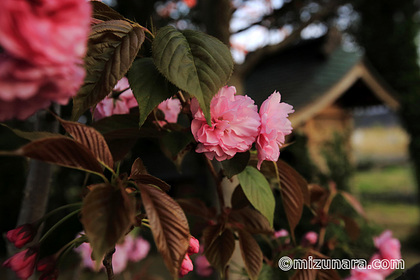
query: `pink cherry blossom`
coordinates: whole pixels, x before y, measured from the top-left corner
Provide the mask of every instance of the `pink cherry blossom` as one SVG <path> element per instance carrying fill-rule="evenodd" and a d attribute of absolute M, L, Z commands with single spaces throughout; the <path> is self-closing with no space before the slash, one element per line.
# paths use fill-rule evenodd
<path fill-rule="evenodd" d="M 318 238 L 318 234 L 316 232 L 310 231 L 305 234 L 302 240 L 302 245 L 306 246 L 315 245 L 317 242 Z"/>
<path fill-rule="evenodd" d="M 74 96 L 83 82 L 85 72 L 83 67 L 75 64 L 63 65 L 37 66 L 25 61 L 16 59 L 4 53 L 0 55 L 0 121 L 13 118 L 24 119 L 35 113 L 37 110 L 48 107 L 53 101 L 63 105 L 67 104 L 70 98 Z"/>
<path fill-rule="evenodd" d="M 178 118 L 178 116 L 181 111 L 181 103 L 179 99 L 170 98 L 158 104 L 158 109 L 159 109 L 163 112 L 165 116 L 165 120 L 169 123 L 176 123 Z M 158 122 L 163 126 L 166 123 L 163 121 Z"/>
<path fill-rule="evenodd" d="M 211 265 L 207 259 L 204 255 L 200 255 L 195 259 L 195 263 L 196 271 L 197 275 L 204 277 L 208 277 L 213 273 L 214 269 Z"/>
<path fill-rule="evenodd" d="M 285 136 L 292 132 L 291 122 L 287 119 L 289 114 L 294 112 L 293 107 L 287 103 L 281 102 L 281 96 L 279 92 L 275 91 L 268 99 L 264 101 L 260 109 L 259 114 L 261 118 L 261 128 L 257 139 L 256 146 L 258 153 L 258 169 L 260 169 L 261 165 L 264 160 L 277 161 L 280 154 L 280 147 L 285 143 Z"/>
<path fill-rule="evenodd" d="M 86 51 L 87 37 L 90 31 L 90 21 L 91 7 L 88 1 L 84 0 L 40 0 L 36 1 L 24 0 L 2 0 L 0 3 L 0 44 L 6 52 L 17 58 L 28 60 L 37 65 L 66 64 L 80 62 Z"/>
<path fill-rule="evenodd" d="M 399 240 L 395 238 L 392 238 L 392 232 L 389 230 L 385 230 L 380 236 L 376 237 L 374 237 L 374 241 L 375 247 L 379 248 L 379 254 L 381 255 L 382 259 L 389 259 L 387 260 L 396 259 L 401 259 L 401 253 L 400 248 L 401 246 Z"/>
<path fill-rule="evenodd" d="M 125 270 L 127 265 L 128 261 L 136 262 L 141 260 L 146 257 L 150 249 L 150 244 L 145 240 L 140 237 L 135 238 L 131 235 L 127 235 L 123 243 L 115 245 L 115 253 L 113 254 L 112 263 L 113 269 L 116 274 L 120 273 Z M 95 263 L 91 258 L 92 250 L 89 243 L 83 243 L 74 250 L 79 253 L 82 259 L 83 266 L 93 270 L 95 269 Z M 103 268 L 102 264 L 100 267 Z"/>
<path fill-rule="evenodd" d="M 274 232 L 274 237 L 276 238 L 285 237 L 289 235 L 288 231 L 284 229 L 280 229 L 280 230 Z"/>
<path fill-rule="evenodd" d="M 94 113 L 94 119 L 96 120 L 116 114 L 129 114 L 130 108 L 137 107 L 137 102 L 130 87 L 127 77 L 123 77 L 116 85 L 111 93 L 107 97 L 97 104 Z M 114 92 L 118 94 L 119 92 L 118 98 L 113 96 Z"/>
<path fill-rule="evenodd" d="M 225 86 L 214 96 L 210 104 L 211 126 L 208 125 L 196 99 L 192 99 L 191 104 L 191 110 L 194 118 L 191 125 L 191 129 L 195 139 L 198 143 L 196 152 L 205 154 L 209 160 L 215 159 L 221 161 L 232 158 L 237 152 L 244 152 L 250 149 L 258 134 L 260 125 L 260 118 L 257 111 L 257 107 L 252 99 L 247 96 L 235 95 L 236 91 L 235 87 L 229 87 Z"/>

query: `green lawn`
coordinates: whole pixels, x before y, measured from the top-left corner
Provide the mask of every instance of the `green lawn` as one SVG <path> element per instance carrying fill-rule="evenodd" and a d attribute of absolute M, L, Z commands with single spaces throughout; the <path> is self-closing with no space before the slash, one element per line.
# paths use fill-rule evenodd
<path fill-rule="evenodd" d="M 391 166 L 383 168 L 377 168 L 369 170 L 356 172 L 354 179 L 354 185 L 356 189 L 356 193 L 362 194 L 365 193 L 393 193 L 397 192 L 403 194 L 411 195 L 416 193 L 416 189 L 413 172 L 410 165 L 406 164 L 407 165 L 395 166 Z"/>
<path fill-rule="evenodd" d="M 417 203 L 413 203 L 413 198 L 417 197 L 417 191 L 411 167 L 407 165 L 388 167 L 356 172 L 354 180 L 354 190 L 356 194 L 359 194 L 361 201 L 370 222 L 384 229 L 390 229 L 393 233 L 402 243 L 402 256 L 406 263 L 407 268 L 415 264 L 420 262 L 420 249 L 414 246 L 409 239 L 416 235 L 419 240 L 418 226 L 420 219 L 420 210 Z"/>

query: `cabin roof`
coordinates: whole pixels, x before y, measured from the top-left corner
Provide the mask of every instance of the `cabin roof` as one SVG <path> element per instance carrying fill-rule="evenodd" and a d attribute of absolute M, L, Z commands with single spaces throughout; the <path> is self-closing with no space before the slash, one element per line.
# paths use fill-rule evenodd
<path fill-rule="evenodd" d="M 342 107 L 355 107 L 384 104 L 393 109 L 397 109 L 399 105 L 392 91 L 375 71 L 370 66 L 360 51 L 345 51 L 341 46 L 328 54 L 322 51 L 323 39 L 316 39 L 296 45 L 278 54 L 268 57 L 255 67 L 247 77 L 245 83 L 245 93 L 254 99 L 259 106 L 269 94 L 276 90 L 281 93 L 283 101 L 293 105 L 295 112 L 290 119 L 295 126 L 305 122 L 328 106 L 339 100 Z"/>

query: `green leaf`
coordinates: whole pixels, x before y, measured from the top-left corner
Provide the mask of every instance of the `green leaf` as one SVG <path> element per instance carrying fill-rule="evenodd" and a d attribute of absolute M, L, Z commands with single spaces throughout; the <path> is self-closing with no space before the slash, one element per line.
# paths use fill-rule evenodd
<path fill-rule="evenodd" d="M 171 26 L 166 26 L 158 31 L 152 46 L 152 53 L 155 65 L 164 76 L 175 85 L 181 89 L 187 92 L 192 96 L 196 97 L 205 116 L 210 125 L 210 102 L 219 89 L 227 83 L 233 70 L 233 61 L 229 49 L 220 41 L 215 38 L 201 32 L 190 30 L 179 31 Z"/>
<path fill-rule="evenodd" d="M 172 131 L 168 133 L 162 138 L 162 148 L 163 148 L 169 152 L 172 159 L 175 159 L 182 150 L 187 147 L 187 145 L 193 141 L 194 140 L 193 136 L 190 131 L 188 132 L 176 131 Z"/>
<path fill-rule="evenodd" d="M 126 74 L 135 58 L 143 42 L 145 37 L 143 29 L 138 24 L 132 24 L 124 20 L 110 20 L 92 26 L 92 31 L 89 37 L 88 46 L 88 51 L 85 59 L 86 77 L 83 85 L 73 100 L 73 105 L 72 120 L 76 120 L 89 108 L 95 105 L 109 94 L 120 79 Z"/>
<path fill-rule="evenodd" d="M 41 139 L 35 140 L 25 145 L 14 151 L 6 152 L 1 152 L 2 155 L 8 155 L 23 156 L 59 165 L 91 172 L 103 177 L 103 171 L 101 166 L 93 153 L 85 146 L 67 137 L 60 136 L 58 137 L 43 138 Z"/>
<path fill-rule="evenodd" d="M 157 106 L 163 101 L 176 94 L 177 88 L 167 81 L 159 72 L 153 62 L 153 58 L 141 58 L 143 59 L 136 60 L 128 73 L 128 77 L 131 88 L 139 106 L 140 117 L 139 122 L 139 126 L 142 126 L 147 117 L 153 110 Z"/>
<path fill-rule="evenodd" d="M 31 141 L 40 139 L 44 138 L 55 137 L 63 136 L 61 135 L 56 133 L 40 131 L 29 131 L 31 132 L 24 131 L 17 129 L 13 129 L 4 124 L 0 124 L 0 127 L 1 125 L 2 129 L 6 129 L 10 131 L 17 136 L 23 139 Z"/>
<path fill-rule="evenodd" d="M 273 224 L 274 213 L 275 207 L 275 200 L 269 184 L 265 177 L 255 168 L 250 166 L 247 166 L 244 171 L 238 174 L 238 178 L 241 186 L 246 196 L 253 206 L 265 216 L 269 222 L 271 227 Z"/>
<path fill-rule="evenodd" d="M 126 234 L 135 221 L 135 201 L 133 197 L 130 197 L 122 187 L 116 188 L 109 184 L 99 184 L 94 186 L 83 201 L 81 221 L 92 248 L 94 258 L 98 266 L 106 253 L 115 247 L 116 243 L 123 239 Z"/>
<path fill-rule="evenodd" d="M 235 175 L 241 172 L 245 169 L 248 164 L 250 158 L 250 154 L 249 151 L 241 153 L 237 153 L 233 158 L 223 161 L 222 162 L 223 169 L 225 174 L 228 178 L 232 178 Z"/>
<path fill-rule="evenodd" d="M 158 188 L 148 185 L 142 184 L 138 184 L 141 194 L 143 204 L 146 211 L 152 233 L 154 237 L 155 243 L 158 250 L 162 256 L 166 266 L 174 278 L 178 277 L 178 272 L 189 246 L 189 242 L 190 236 L 188 222 L 182 209 L 170 196 Z"/>
<path fill-rule="evenodd" d="M 263 260 L 263 254 L 258 244 L 252 236 L 252 235 L 247 232 L 243 230 L 238 230 L 239 241 L 241 252 L 242 257 L 244 261 L 246 270 L 248 273 L 248 275 L 251 280 L 258 279 L 258 276 L 262 268 Z"/>
<path fill-rule="evenodd" d="M 103 165 L 107 167 L 111 170 L 113 170 L 113 164 L 114 166 L 113 158 L 106 142 L 104 138 L 98 131 L 91 127 L 75 122 L 66 121 L 58 117 L 57 118 L 60 122 L 64 128 L 75 140 L 83 145 L 89 149 Z"/>

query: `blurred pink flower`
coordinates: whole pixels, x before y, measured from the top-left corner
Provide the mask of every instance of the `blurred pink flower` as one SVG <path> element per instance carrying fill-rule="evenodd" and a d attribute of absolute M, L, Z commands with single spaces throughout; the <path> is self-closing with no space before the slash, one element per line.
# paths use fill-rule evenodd
<path fill-rule="evenodd" d="M 370 269 L 360 268 L 357 269 L 352 269 L 351 271 L 351 275 L 345 280 L 384 280 L 385 278 L 377 271 Z"/>
<path fill-rule="evenodd" d="M 305 234 L 302 239 L 302 245 L 305 246 L 315 245 L 317 242 L 318 238 L 318 234 L 316 232 L 312 231 L 310 231 Z"/>
<path fill-rule="evenodd" d="M 3 266 L 9 268 L 14 271 L 19 278 L 25 280 L 29 278 L 33 273 L 35 268 L 35 264 L 37 257 L 37 250 L 31 249 L 33 248 L 29 248 L 20 252 L 19 252 L 8 259 L 3 263 Z"/>
<path fill-rule="evenodd" d="M 392 233 L 390 230 L 386 230 L 379 236 L 378 237 L 374 237 L 374 241 L 375 247 L 379 248 L 379 253 L 382 259 L 401 259 L 401 252 L 400 250 L 401 246 L 399 240 L 395 238 L 392 238 Z"/>
<path fill-rule="evenodd" d="M 94 113 L 94 119 L 96 120 L 116 114 L 129 114 L 130 108 L 137 107 L 137 102 L 130 87 L 127 77 L 123 77 L 116 85 L 111 93 L 107 97 L 97 104 Z M 115 98 L 112 93 L 116 92 L 116 93 L 124 91 Z"/>
<path fill-rule="evenodd" d="M 284 229 L 280 229 L 280 230 L 274 232 L 274 237 L 276 238 L 285 237 L 289 235 L 288 231 Z"/>
<path fill-rule="evenodd" d="M 127 265 L 128 261 L 136 262 L 141 260 L 146 257 L 150 249 L 150 245 L 147 241 L 140 237 L 135 238 L 131 235 L 127 235 L 123 243 L 115 245 L 115 252 L 112 259 L 112 264 L 114 271 L 116 274 L 120 273 L 125 270 Z M 93 270 L 95 269 L 95 263 L 91 258 L 92 250 L 89 243 L 83 243 L 74 250 L 79 253 L 82 259 L 83 266 Z M 100 268 L 103 268 L 102 264 Z"/>
<path fill-rule="evenodd" d="M 195 263 L 196 271 L 197 275 L 204 277 L 208 277 L 212 274 L 214 270 L 213 268 L 207 259 L 204 255 L 200 255 L 195 259 Z"/>
<path fill-rule="evenodd" d="M 285 141 L 285 136 L 292 132 L 291 122 L 287 119 L 289 114 L 294 112 L 293 107 L 287 103 L 281 102 L 281 96 L 279 92 L 276 91 L 269 96 L 267 100 L 264 101 L 260 109 L 259 114 L 261 118 L 261 126 L 259 134 L 257 138 L 256 146 L 258 153 L 258 169 L 260 169 L 261 165 L 264 160 L 277 161 L 279 157 L 280 153 L 279 147 L 283 145 Z"/>
<path fill-rule="evenodd" d="M 53 101 L 63 105 L 67 104 L 70 98 L 74 96 L 83 82 L 85 72 L 83 67 L 75 64 L 64 65 L 36 66 L 25 61 L 16 59 L 4 53 L 0 55 L 0 121 L 13 118 L 24 119 L 35 113 L 38 110 L 49 106 Z"/>
<path fill-rule="evenodd" d="M 191 271 L 193 270 L 193 265 L 191 260 L 188 254 L 186 254 L 179 270 L 179 277 L 183 277 Z"/>
<path fill-rule="evenodd" d="M 90 31 L 90 23 L 91 7 L 88 1 L 84 0 L 39 0 L 35 1 L 25 0 L 2 0 L 0 3 L 0 44 L 5 51 L 17 58 L 24 59 L 38 65 L 65 64 L 81 63 L 81 59 L 84 55 L 86 51 L 87 41 L 87 37 Z"/>
<path fill-rule="evenodd" d="M 260 118 L 257 111 L 257 107 L 252 99 L 247 96 L 235 95 L 236 91 L 235 87 L 230 87 L 224 86 L 213 98 L 210 105 L 211 121 L 211 126 L 208 125 L 196 99 L 192 99 L 191 104 L 191 110 L 194 118 L 191 125 L 191 129 L 195 139 L 198 143 L 196 152 L 205 154 L 209 160 L 215 159 L 221 161 L 232 158 L 237 152 L 244 152 L 250 149 L 258 134 L 260 125 Z"/>
<path fill-rule="evenodd" d="M 165 116 L 165 120 L 169 123 L 176 123 L 178 118 L 178 116 L 181 111 L 181 103 L 179 99 L 170 98 L 158 104 L 158 109 L 159 109 L 163 112 Z M 165 121 L 161 121 L 159 122 L 161 126 L 165 125 L 166 123 Z"/>

